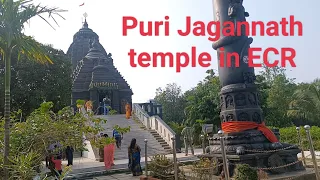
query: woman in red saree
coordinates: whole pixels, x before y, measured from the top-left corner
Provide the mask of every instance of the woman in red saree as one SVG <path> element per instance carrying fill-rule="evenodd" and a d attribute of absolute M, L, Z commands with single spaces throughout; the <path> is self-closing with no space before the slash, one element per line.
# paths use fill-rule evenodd
<path fill-rule="evenodd" d="M 104 162 L 106 169 L 110 169 L 112 165 L 113 167 L 114 163 L 114 159 L 115 145 L 116 144 L 112 143 L 107 145 L 104 147 Z"/>
<path fill-rule="evenodd" d="M 130 119 L 131 113 L 131 107 L 129 103 L 127 103 L 125 107 L 126 111 L 126 119 Z"/>

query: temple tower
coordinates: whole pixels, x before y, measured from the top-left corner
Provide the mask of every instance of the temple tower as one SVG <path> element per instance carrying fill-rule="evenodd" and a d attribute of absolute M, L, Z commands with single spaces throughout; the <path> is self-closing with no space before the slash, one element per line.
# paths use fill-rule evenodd
<path fill-rule="evenodd" d="M 114 65 L 111 53 L 107 53 L 99 41 L 99 36 L 91 29 L 88 26 L 87 20 L 85 20 L 81 29 L 73 36 L 73 41 L 68 50 L 67 54 L 70 58 L 72 63 L 73 72 L 72 101 L 73 106 L 78 99 L 93 101 L 94 109 L 95 110 L 100 106 L 104 97 L 108 97 L 111 102 L 111 107 L 119 113 L 125 113 L 125 105 L 128 101 L 131 105 L 133 92 L 128 84 Z"/>

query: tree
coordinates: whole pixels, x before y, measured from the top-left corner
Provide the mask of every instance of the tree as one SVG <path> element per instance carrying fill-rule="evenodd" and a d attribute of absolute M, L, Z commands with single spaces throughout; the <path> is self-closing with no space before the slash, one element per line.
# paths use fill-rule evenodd
<path fill-rule="evenodd" d="M 262 82 L 260 81 L 260 88 L 263 86 L 267 88 L 263 90 L 263 93 L 268 93 L 262 98 L 265 102 L 262 106 L 265 112 L 265 118 L 267 125 L 271 126 L 280 127 L 284 127 L 292 125 L 292 118 L 287 116 L 287 111 L 289 107 L 289 104 L 291 100 L 293 92 L 295 91 L 296 85 L 293 79 L 288 78 L 285 73 L 286 69 L 279 67 L 275 67 L 271 68 L 264 66 L 264 70 L 261 74 Z"/>
<path fill-rule="evenodd" d="M 31 61 L 27 61 L 25 56 L 23 54 L 20 61 L 17 60 L 17 56 L 12 56 L 12 61 L 13 69 L 12 67 L 11 88 L 13 112 L 21 109 L 24 117 L 28 116 L 33 111 L 38 108 L 39 104 L 45 101 L 47 102 L 52 101 L 55 105 L 53 110 L 56 112 L 64 107 L 70 105 L 70 98 L 72 82 L 71 73 L 71 65 L 70 61 L 63 51 L 54 49 L 53 47 L 43 45 L 43 47 L 46 51 L 49 57 L 53 60 L 54 64 L 48 65 L 41 64 Z M 0 71 L 0 93 L 4 92 L 2 71 Z M 3 102 L 1 99 L 0 104 L 0 111 L 3 110 Z M 0 61 L 0 69 L 4 66 Z"/>
<path fill-rule="evenodd" d="M 219 96 L 220 88 L 220 84 L 219 77 L 215 76 L 213 70 L 208 70 L 207 73 L 208 74 L 203 81 L 199 82 L 196 87 L 188 91 L 184 95 L 187 102 L 187 106 L 185 110 L 187 115 L 187 120 L 190 124 L 194 124 L 198 120 L 205 120 L 206 123 L 211 123 L 215 125 L 220 126 L 220 120 L 219 116 L 220 110 L 220 100 Z"/>
<path fill-rule="evenodd" d="M 320 79 L 316 79 L 311 83 L 304 83 L 300 84 L 295 92 L 294 92 L 292 101 L 290 103 L 290 109 L 287 114 L 292 117 L 299 118 L 299 119 L 308 120 L 318 125 L 319 125 L 320 113 L 319 111 L 320 107 Z"/>
<path fill-rule="evenodd" d="M 18 119 L 12 122 L 11 128 L 12 130 L 10 138 L 10 164 L 8 167 L 11 169 L 10 174 L 13 179 L 21 179 L 28 180 L 34 178 L 29 174 L 33 175 L 42 164 L 43 159 L 50 154 L 49 149 L 48 149 L 50 145 L 58 142 L 61 146 L 60 150 L 64 149 L 68 146 L 75 147 L 79 151 L 84 150 L 83 136 L 85 136 L 87 140 L 93 142 L 98 133 L 104 130 L 101 124 L 106 122 L 106 120 L 95 118 L 91 115 L 78 112 L 75 115 L 71 107 L 66 107 L 55 113 L 51 110 L 55 105 L 51 102 L 44 102 L 26 118 L 25 122 L 19 122 L 19 112 L 15 113 L 11 116 L 13 120 Z M 0 123 L 0 148 L 3 148 L 2 140 L 4 136 L 3 127 L 3 123 Z M 20 161 L 22 157 L 29 157 L 31 156 L 35 158 L 25 159 L 22 165 Z M 2 170 L 4 166 L 0 162 L 0 176 L 2 176 Z M 25 178 L 27 174 L 29 178 Z"/>
<path fill-rule="evenodd" d="M 27 58 L 36 61 L 44 63 L 52 62 L 50 58 L 47 56 L 45 51 L 38 42 L 35 41 L 32 37 L 26 36 L 22 33 L 24 28 L 24 24 L 28 22 L 32 17 L 38 16 L 44 20 L 48 23 L 50 23 L 42 17 L 43 14 L 48 13 L 50 18 L 51 16 L 56 23 L 56 21 L 52 15 L 59 15 L 60 10 L 56 8 L 41 7 L 40 5 L 35 6 L 32 0 L 20 0 L 16 1 L 12 0 L 0 0 L 0 47 L 1 59 L 3 59 L 5 63 L 5 98 L 4 119 L 5 123 L 4 127 L 5 131 L 4 144 L 5 144 L 4 151 L 4 157 L 5 171 L 4 178 L 8 180 L 8 170 L 6 166 L 10 163 L 8 159 L 9 153 L 10 119 L 10 99 L 11 74 L 11 60 L 13 51 L 17 50 L 19 58 L 21 54 L 25 54 Z"/>
<path fill-rule="evenodd" d="M 163 120 L 166 122 L 175 122 L 182 123 L 184 119 L 184 115 L 185 101 L 183 97 L 182 91 L 180 86 L 179 86 L 175 83 L 171 83 L 173 84 L 167 84 L 167 85 L 164 89 L 160 88 L 159 87 L 156 91 L 156 95 L 155 99 L 158 103 L 162 105 L 163 111 Z"/>

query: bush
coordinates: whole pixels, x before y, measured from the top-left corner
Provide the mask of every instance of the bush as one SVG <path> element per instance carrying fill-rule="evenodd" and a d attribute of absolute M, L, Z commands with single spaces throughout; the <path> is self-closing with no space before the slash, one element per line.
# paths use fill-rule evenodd
<path fill-rule="evenodd" d="M 253 169 L 247 164 L 240 164 L 236 166 L 235 173 L 235 180 L 258 180 L 258 175 L 257 171 Z"/>
<path fill-rule="evenodd" d="M 211 180 L 214 173 L 215 168 L 217 168 L 217 164 L 213 161 L 212 161 L 208 158 L 201 158 L 200 161 L 194 163 L 192 167 L 192 176 L 198 179 L 205 180 Z"/>
<path fill-rule="evenodd" d="M 151 162 L 148 164 L 148 168 L 150 172 L 150 175 L 153 177 L 165 180 L 172 180 L 174 179 L 173 175 L 174 169 L 174 164 L 172 160 L 167 158 L 165 155 L 162 155 L 158 154 L 151 158 Z"/>
<path fill-rule="evenodd" d="M 72 107 L 65 107 L 57 113 L 52 112 L 53 102 L 45 102 L 40 105 L 40 107 L 30 114 L 25 121 L 21 122 L 19 120 L 19 115 L 12 116 L 12 121 L 10 129 L 10 156 L 9 154 L 10 163 L 9 168 L 11 173 L 12 179 L 18 179 L 28 180 L 37 173 L 38 173 L 44 159 L 50 154 L 53 149 L 49 150 L 49 146 L 57 142 L 61 145 L 61 149 L 71 146 L 76 148 L 76 150 L 83 149 L 85 146 L 83 142 L 83 134 L 89 140 L 93 139 L 96 134 L 105 129 L 100 125 L 107 120 L 96 118 L 86 114 L 78 113 L 74 115 Z M 4 121 L 0 120 L 0 139 L 4 137 Z M 1 170 L 3 167 L 3 154 L 1 152 L 0 156 L 0 176 L 3 175 Z M 0 152 L 3 151 L 4 146 L 0 142 Z"/>
<path fill-rule="evenodd" d="M 291 144 L 297 144 L 298 146 L 298 137 L 296 127 L 287 127 L 285 128 L 280 128 L 280 141 L 283 142 Z M 312 126 L 310 130 L 311 136 L 313 140 L 313 143 L 315 150 L 320 150 L 320 128 L 317 126 Z M 309 148 L 309 144 L 306 135 L 305 129 L 302 127 L 300 127 L 300 132 L 302 144 L 304 150 L 308 150 Z"/>

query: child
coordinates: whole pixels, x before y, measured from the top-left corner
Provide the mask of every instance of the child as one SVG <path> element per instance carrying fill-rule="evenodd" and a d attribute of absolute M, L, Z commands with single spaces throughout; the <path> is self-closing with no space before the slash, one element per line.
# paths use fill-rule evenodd
<path fill-rule="evenodd" d="M 52 155 L 52 159 L 51 159 L 55 166 L 55 173 L 58 178 L 62 173 L 62 163 L 61 156 L 57 156 L 57 157 L 56 161 Z"/>
<path fill-rule="evenodd" d="M 116 142 L 116 144 L 117 148 L 121 149 L 121 145 L 122 135 L 123 135 L 121 132 L 121 134 L 115 129 L 113 129 L 113 137 L 115 138 Z"/>

